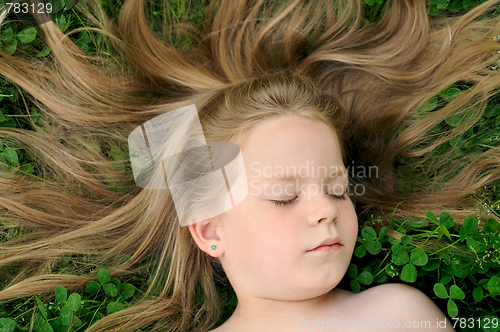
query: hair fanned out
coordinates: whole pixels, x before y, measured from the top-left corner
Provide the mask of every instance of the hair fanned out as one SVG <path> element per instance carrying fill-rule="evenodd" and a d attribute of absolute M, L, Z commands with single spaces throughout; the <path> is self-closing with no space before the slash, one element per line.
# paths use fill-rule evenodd
<path fill-rule="evenodd" d="M 363 22 L 363 0 L 267 1 L 224 0 L 207 2 L 203 25 L 185 21 L 152 30 L 147 9 L 154 4 L 138 0 L 125 0 L 117 19 L 109 18 L 98 1 L 82 0 L 76 8 L 86 16 L 90 32 L 103 35 L 103 48 L 95 55 L 84 54 L 52 21 L 39 26 L 51 51 L 50 60 L 10 56 L 0 51 L 0 75 L 20 87 L 48 119 L 42 127 L 33 123 L 34 130 L 0 127 L 0 136 L 7 145 L 23 147 L 34 159 L 37 177 L 28 177 L 0 168 L 0 214 L 19 227 L 21 235 L 0 243 L 0 274 L 3 281 L 0 302 L 52 291 L 59 284 L 74 290 L 92 279 L 90 271 L 81 270 L 79 275 L 50 272 L 61 257 L 69 255 L 90 255 L 93 263 L 112 266 L 112 276 L 133 274 L 148 265 L 151 273 L 148 288 L 142 299 L 130 307 L 101 319 L 86 331 L 132 331 L 149 324 L 150 330 L 183 331 L 206 331 L 215 326 L 222 312 L 214 282 L 223 276 L 219 262 L 198 249 L 186 228 L 179 227 L 170 192 L 137 188 L 125 156 L 126 170 L 116 168 L 106 155 L 115 146 L 127 151 L 127 136 L 133 129 L 157 115 L 196 103 L 207 141 L 237 141 L 252 125 L 265 118 L 290 113 L 329 122 L 343 140 L 346 166 L 377 166 L 378 174 L 369 178 L 355 177 L 351 181 L 365 185 L 366 193 L 356 197 L 360 218 L 376 213 L 387 219 L 395 213 L 394 218 L 421 217 L 425 211 L 448 211 L 459 218 L 478 213 L 478 192 L 500 180 L 498 148 L 484 149 L 476 154 L 457 158 L 452 151 L 433 160 L 432 150 L 475 127 L 500 85 L 500 71 L 492 69 L 499 61 L 500 44 L 493 39 L 500 27 L 500 19 L 486 16 L 500 1 L 487 1 L 461 16 L 429 18 L 424 0 L 388 0 L 381 19 L 375 24 Z M 456 82 L 466 82 L 470 87 L 456 98 L 433 112 L 422 112 L 422 104 Z M 463 114 L 461 124 L 436 134 L 431 130 L 452 115 Z M 188 45 L 173 47 L 176 34 L 189 41 Z M 202 310 L 196 292 L 200 292 L 211 311 Z M 400 170 L 415 170 L 425 164 L 433 167 L 406 175 Z M 121 184 L 126 193 L 113 190 L 110 184 Z"/>

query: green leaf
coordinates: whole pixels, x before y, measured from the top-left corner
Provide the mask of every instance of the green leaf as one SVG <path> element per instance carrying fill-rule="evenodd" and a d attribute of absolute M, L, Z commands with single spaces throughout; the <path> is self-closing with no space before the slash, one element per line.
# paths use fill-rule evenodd
<path fill-rule="evenodd" d="M 134 285 L 127 283 L 126 284 L 122 284 L 121 287 L 122 299 L 125 300 L 129 299 L 131 297 L 135 294 L 135 291 L 136 289 Z M 356 273 L 357 275 L 357 270 Z"/>
<path fill-rule="evenodd" d="M 453 275 L 449 274 L 443 274 L 443 275 L 440 280 L 440 283 L 445 284 L 449 283 L 453 277 Z"/>
<path fill-rule="evenodd" d="M 103 289 L 105 293 L 108 297 L 116 297 L 117 293 L 118 295 L 118 290 L 116 286 L 112 283 L 108 283 L 103 285 Z"/>
<path fill-rule="evenodd" d="M 404 265 L 408 263 L 409 261 L 409 256 L 407 251 L 405 250 L 404 250 L 400 253 L 402 254 L 397 255 L 393 253 L 391 257 L 394 264 L 399 265 Z"/>
<path fill-rule="evenodd" d="M 447 305 L 447 311 L 449 316 L 453 318 L 457 316 L 458 314 L 458 310 L 457 306 L 453 300 L 451 299 L 449 299 Z"/>
<path fill-rule="evenodd" d="M 471 234 L 475 232 L 477 230 L 478 226 L 478 220 L 475 218 L 471 217 L 467 217 L 464 221 L 462 226 L 461 226 L 459 234 L 461 239 L 459 240 L 464 241 L 466 236 Z"/>
<path fill-rule="evenodd" d="M 438 221 L 435 215 L 431 212 L 426 212 L 425 214 L 427 218 L 434 222 L 435 224 L 439 225 Z"/>
<path fill-rule="evenodd" d="M 16 101 L 19 97 L 19 95 L 17 91 L 14 88 L 10 87 L 6 87 L 4 90 L 3 94 L 8 96 L 7 99 L 8 99 L 12 102 Z"/>
<path fill-rule="evenodd" d="M 45 46 L 37 55 L 37 57 L 43 57 L 47 56 L 50 52 L 51 50 L 49 46 Z"/>
<path fill-rule="evenodd" d="M 0 40 L 3 41 L 8 42 L 13 39 L 14 35 L 12 28 L 10 26 L 4 30 L 0 36 Z"/>
<path fill-rule="evenodd" d="M 4 42 L 4 49 L 3 47 L 4 52 L 10 55 L 11 55 L 16 51 L 17 47 L 17 40 L 15 39 L 13 39 L 7 42 Z"/>
<path fill-rule="evenodd" d="M 25 164 L 21 165 L 19 169 L 27 173 L 32 174 L 34 170 L 34 168 L 32 164 L 28 163 L 29 164 Z"/>
<path fill-rule="evenodd" d="M 483 252 L 486 250 L 486 246 L 484 244 L 478 243 L 475 239 L 471 237 L 467 237 L 466 239 L 466 243 L 470 250 L 477 253 Z"/>
<path fill-rule="evenodd" d="M 106 269 L 105 268 L 101 268 L 98 272 L 97 277 L 99 282 L 103 285 L 109 282 L 111 278 L 110 272 Z"/>
<path fill-rule="evenodd" d="M 473 297 L 475 301 L 479 301 L 480 300 L 484 297 L 484 293 L 482 287 L 478 286 L 473 291 Z"/>
<path fill-rule="evenodd" d="M 98 293 L 101 287 L 101 284 L 95 281 L 91 281 L 87 282 L 87 288 L 86 290 L 88 294 L 93 295 Z"/>
<path fill-rule="evenodd" d="M 437 9 L 435 6 L 431 6 L 429 9 L 429 15 L 435 16 L 440 15 L 443 10 Z"/>
<path fill-rule="evenodd" d="M 440 298 L 449 298 L 448 293 L 445 287 L 442 283 L 436 283 L 433 289 L 435 294 Z"/>
<path fill-rule="evenodd" d="M 56 300 L 60 303 L 65 303 L 67 300 L 67 291 L 64 286 L 60 285 L 58 285 L 55 290 L 55 294 Z"/>
<path fill-rule="evenodd" d="M 441 262 L 441 260 L 431 260 L 433 261 L 428 261 L 428 263 L 426 265 L 422 266 L 422 270 L 427 271 L 432 271 L 436 269 L 440 266 Z"/>
<path fill-rule="evenodd" d="M 439 227 L 442 233 L 446 236 L 451 240 L 451 237 L 449 232 L 445 226 L 444 225 L 440 225 Z"/>
<path fill-rule="evenodd" d="M 27 44 L 32 42 L 35 40 L 37 33 L 37 31 L 35 27 L 30 27 L 23 30 L 17 34 L 17 38 L 22 42 Z"/>
<path fill-rule="evenodd" d="M 63 0 L 54 0 L 52 3 L 53 7 L 52 10 L 52 14 L 55 14 L 61 11 L 61 9 L 63 9 L 65 5 L 65 1 Z"/>
<path fill-rule="evenodd" d="M 71 322 L 73 318 L 73 311 L 69 309 L 70 308 L 66 305 L 65 305 L 61 308 L 60 315 L 61 324 L 65 326 L 68 326 Z"/>
<path fill-rule="evenodd" d="M 65 16 L 63 15 L 58 15 L 54 20 L 54 21 L 61 31 L 62 30 L 63 30 L 66 25 L 67 22 Z"/>
<path fill-rule="evenodd" d="M 365 239 L 367 241 L 372 241 L 376 239 L 377 238 L 375 230 L 371 227 L 367 226 L 362 229 L 361 234 L 364 240 Z"/>
<path fill-rule="evenodd" d="M 483 226 L 483 231 L 488 232 L 496 233 L 497 232 L 500 230 L 500 223 L 496 220 L 493 218 L 491 218 L 487 220 Z"/>
<path fill-rule="evenodd" d="M 367 5 L 372 6 L 374 5 L 375 0 L 364 0 Z"/>
<path fill-rule="evenodd" d="M 17 167 L 19 164 L 18 156 L 15 150 L 9 147 L 7 149 L 6 147 L 2 153 L 6 159 L 7 162 L 13 166 Z"/>
<path fill-rule="evenodd" d="M 15 329 L 16 325 L 14 321 L 12 319 L 8 318 L 0 318 L 0 332 L 13 332 Z"/>
<path fill-rule="evenodd" d="M 383 226 L 378 237 L 378 239 L 379 241 L 383 239 L 385 237 L 388 230 L 388 228 L 384 226 L 384 228 Z"/>
<path fill-rule="evenodd" d="M 401 244 L 403 245 L 407 245 L 411 243 L 412 241 L 412 237 L 407 235 L 403 235 L 401 238 Z"/>
<path fill-rule="evenodd" d="M 500 249 L 500 237 L 492 235 L 489 236 L 490 242 L 490 244 L 493 249 Z"/>
<path fill-rule="evenodd" d="M 116 312 L 123 310 L 124 306 L 122 303 L 118 302 L 110 302 L 107 307 L 107 315 L 110 315 Z"/>
<path fill-rule="evenodd" d="M 436 6 L 436 8 L 440 10 L 444 9 L 448 6 L 448 2 L 443 2 L 445 3 L 442 3 Z"/>
<path fill-rule="evenodd" d="M 360 291 L 360 283 L 356 280 L 354 279 L 350 281 L 350 287 L 352 291 L 352 292 L 357 293 L 361 292 Z"/>
<path fill-rule="evenodd" d="M 500 115 L 500 107 L 497 106 L 499 105 L 488 105 L 484 113 L 484 116 L 487 118 L 493 118 L 499 115 Z"/>
<path fill-rule="evenodd" d="M 33 324 L 33 329 L 37 332 L 43 332 L 44 325 L 46 324 L 46 321 L 39 312 L 34 315 Z"/>
<path fill-rule="evenodd" d="M 397 268 L 392 264 L 391 264 L 387 266 L 384 271 L 385 271 L 388 276 L 393 277 L 397 275 Z"/>
<path fill-rule="evenodd" d="M 474 6 L 474 0 L 462 0 L 462 5 L 464 9 L 468 11 L 472 9 Z"/>
<path fill-rule="evenodd" d="M 76 45 L 80 48 L 85 45 L 91 42 L 92 40 L 92 38 L 87 31 L 81 31 L 78 38 L 76 42 Z"/>
<path fill-rule="evenodd" d="M 382 249 L 382 245 L 379 241 L 375 241 L 368 244 L 367 249 L 372 255 L 375 255 L 379 253 Z"/>
<path fill-rule="evenodd" d="M 403 252 L 404 248 L 401 244 L 394 244 L 391 248 L 392 252 L 397 255 L 399 255 Z"/>
<path fill-rule="evenodd" d="M 111 278 L 110 282 L 114 284 L 115 284 L 118 289 L 121 287 L 121 281 L 117 278 Z"/>
<path fill-rule="evenodd" d="M 372 283 L 373 281 L 373 276 L 370 272 L 366 271 L 364 271 L 358 276 L 358 280 L 361 284 L 368 285 Z"/>
<path fill-rule="evenodd" d="M 487 286 L 487 288 L 490 293 L 492 297 L 494 297 L 500 294 L 500 278 L 496 276 L 494 276 L 488 281 Z"/>
<path fill-rule="evenodd" d="M 459 126 L 463 119 L 463 114 L 461 113 L 457 113 L 445 119 L 445 122 L 450 125 L 450 126 L 455 127 Z M 459 152 L 458 149 L 457 151 Z"/>
<path fill-rule="evenodd" d="M 66 0 L 65 9 L 66 10 L 67 10 L 71 9 L 74 5 L 76 0 Z"/>
<path fill-rule="evenodd" d="M 427 264 L 428 260 L 428 256 L 425 251 L 421 248 L 417 248 L 416 250 L 411 252 L 410 259 L 411 263 L 418 266 L 423 266 Z"/>
<path fill-rule="evenodd" d="M 352 264 L 349 264 L 347 271 L 348 276 L 354 279 L 355 278 L 357 278 L 358 274 L 358 270 L 356 265 Z"/>
<path fill-rule="evenodd" d="M 453 274 L 458 277 L 461 278 L 465 278 L 467 275 L 467 271 L 465 263 L 461 262 L 457 262 L 459 263 L 452 264 Z"/>
<path fill-rule="evenodd" d="M 48 317 L 48 312 L 46 307 L 45 304 L 42 303 L 40 299 L 36 296 L 35 299 L 36 301 L 41 314 L 43 317 L 43 318 L 47 319 Z"/>
<path fill-rule="evenodd" d="M 54 331 L 52 327 L 48 322 L 44 322 L 42 332 L 52 332 Z"/>
<path fill-rule="evenodd" d="M 439 223 L 447 228 L 449 228 L 453 226 L 454 224 L 453 220 L 449 214 L 448 212 L 442 212 L 440 215 Z"/>
<path fill-rule="evenodd" d="M 357 247 L 356 247 L 354 251 L 354 255 L 359 258 L 361 258 L 365 256 L 366 254 L 366 250 L 362 247 L 364 246 L 359 246 Z"/>
<path fill-rule="evenodd" d="M 76 327 L 81 326 L 83 323 L 79 318 L 75 316 L 74 319 L 73 325 Z"/>
<path fill-rule="evenodd" d="M 72 293 L 69 297 L 67 303 L 68 308 L 73 311 L 75 311 L 79 309 L 81 304 L 81 296 L 77 293 Z"/>
<path fill-rule="evenodd" d="M 455 299 L 463 299 L 465 298 L 465 294 L 458 286 L 454 285 L 453 284 L 450 288 L 450 298 Z"/>
<path fill-rule="evenodd" d="M 455 99 L 460 95 L 461 91 L 460 89 L 453 87 L 451 87 L 440 92 L 439 95 L 444 99 L 449 102 L 453 101 Z M 438 7 L 437 7 L 439 9 L 443 9 Z"/>
<path fill-rule="evenodd" d="M 416 281 L 418 273 L 417 269 L 416 268 L 412 263 L 409 263 L 403 267 L 400 277 L 403 281 L 412 283 Z"/>
<path fill-rule="evenodd" d="M 434 95 L 420 106 L 418 109 L 419 111 L 423 112 L 427 112 L 431 111 L 435 109 L 437 105 L 437 95 Z"/>
<path fill-rule="evenodd" d="M 3 127 L 10 127 L 15 128 L 16 126 L 16 121 L 14 119 L 10 118 L 9 119 L 0 123 L 0 126 Z M 0 155 L 1 157 L 1 153 Z"/>

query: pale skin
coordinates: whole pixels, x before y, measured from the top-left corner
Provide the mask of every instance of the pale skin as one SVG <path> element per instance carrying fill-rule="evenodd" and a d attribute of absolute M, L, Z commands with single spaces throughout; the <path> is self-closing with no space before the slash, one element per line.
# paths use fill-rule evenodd
<path fill-rule="evenodd" d="M 324 123 L 295 116 L 268 119 L 250 130 L 241 146 L 248 182 L 248 196 L 237 206 L 218 216 L 189 226 L 193 238 L 202 251 L 219 259 L 238 298 L 238 305 L 232 316 L 221 326 L 211 332 L 265 331 L 282 332 L 311 330 L 316 331 L 332 331 L 334 323 L 351 322 L 348 331 L 384 331 L 383 322 L 398 322 L 404 331 L 454 331 L 451 324 L 435 304 L 419 290 L 402 284 L 387 284 L 374 287 L 357 294 L 335 288 L 345 274 L 354 250 L 358 228 L 357 217 L 350 198 L 346 193 L 348 181 L 336 133 Z M 310 251 L 328 238 L 340 238 L 342 246 L 330 251 Z M 429 322 L 431 327 L 414 327 L 415 322 Z M 365 323 L 378 320 L 380 326 Z M 285 181 L 284 176 L 297 176 Z M 213 244 L 217 249 L 211 250 Z"/>

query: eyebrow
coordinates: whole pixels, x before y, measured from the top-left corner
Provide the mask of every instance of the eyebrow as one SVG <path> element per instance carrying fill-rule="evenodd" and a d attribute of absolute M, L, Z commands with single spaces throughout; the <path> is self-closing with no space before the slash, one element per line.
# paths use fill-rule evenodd
<path fill-rule="evenodd" d="M 295 174 L 288 174 L 280 176 L 276 176 L 264 177 L 258 179 L 260 180 L 271 180 L 283 182 L 290 182 L 296 180 L 299 176 L 298 175 L 294 173 Z M 325 179 L 326 178 L 331 179 L 335 179 L 341 177 L 348 177 L 348 171 L 349 170 L 344 167 L 337 167 L 336 171 L 327 172 Z M 299 177 L 301 178 L 307 178 L 305 177 Z"/>

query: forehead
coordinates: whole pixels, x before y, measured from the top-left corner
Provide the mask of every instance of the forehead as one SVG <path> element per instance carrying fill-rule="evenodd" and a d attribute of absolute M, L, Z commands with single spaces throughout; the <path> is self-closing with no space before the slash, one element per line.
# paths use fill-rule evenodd
<path fill-rule="evenodd" d="M 294 116 L 287 116 L 267 120 L 257 125 L 248 132 L 242 145 L 243 158 L 248 167 L 251 162 L 253 167 L 258 168 L 284 166 L 318 165 L 333 166 L 342 166 L 343 164 L 338 138 L 336 133 L 325 123 L 315 120 Z"/>

